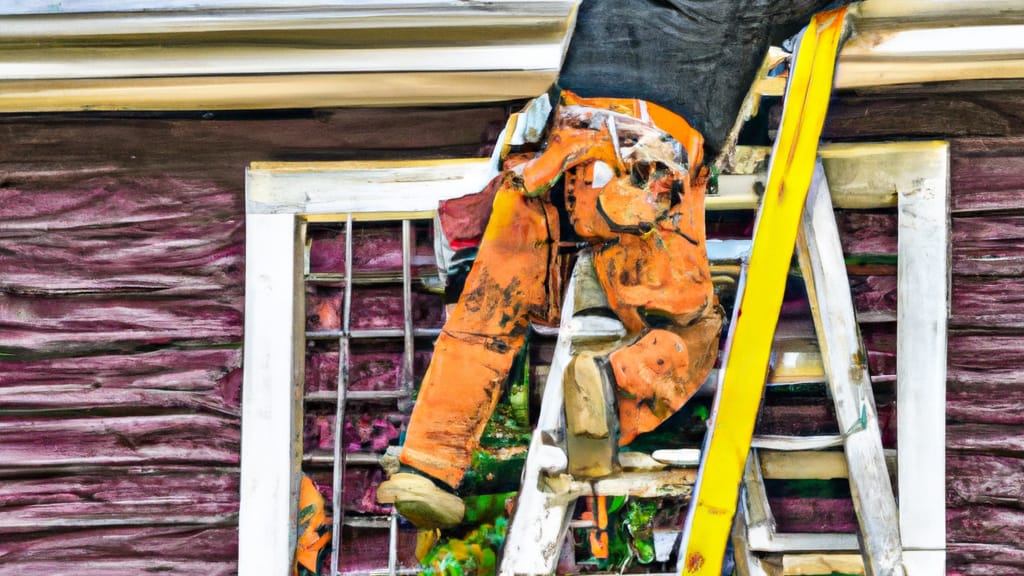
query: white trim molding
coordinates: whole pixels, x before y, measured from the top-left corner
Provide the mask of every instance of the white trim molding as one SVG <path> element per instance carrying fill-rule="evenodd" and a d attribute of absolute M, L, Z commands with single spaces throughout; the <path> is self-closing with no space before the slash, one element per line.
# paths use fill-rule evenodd
<path fill-rule="evenodd" d="M 435 210 L 440 200 L 483 190 L 495 172 L 481 169 L 490 166 L 489 160 L 463 160 L 393 163 L 307 163 L 295 165 L 253 163 L 247 172 L 246 308 L 245 312 L 241 481 L 239 531 L 239 572 L 240 576 L 289 575 L 296 541 L 295 519 L 301 459 L 304 327 L 303 257 L 306 221 L 353 218 L 386 219 L 416 216 Z M 371 200 L 356 192 L 371 183 L 375 193 Z M 296 202 L 296 198 L 315 199 L 309 202 Z"/>
<path fill-rule="evenodd" d="M 841 51 L 835 82 L 838 89 L 874 88 L 937 82 L 957 82 L 977 80 L 1002 80 L 1024 78 L 1024 5 L 1018 0 L 974 0 L 967 2 L 952 0 L 867 0 L 852 9 L 853 33 Z"/>
<path fill-rule="evenodd" d="M 116 4 L 98 0 L 60 3 L 32 0 L 16 0 L 0 10 L 0 113 L 90 110 L 182 110 L 431 105 L 504 101 L 531 98 L 545 91 L 556 81 L 575 22 L 578 0 L 332 0 L 313 3 L 285 0 L 127 0 Z"/>
<path fill-rule="evenodd" d="M 463 104 L 527 99 L 546 91 L 556 80 L 571 37 L 580 0 L 194 0 L 73 0 L 9 0 L 0 7 L 0 113 L 99 110 L 207 110 Z M 840 89 L 880 88 L 931 82 L 1024 79 L 1024 47 L 1020 41 L 1024 12 L 1019 0 L 867 0 L 852 10 L 853 34 L 840 53 L 835 86 Z"/>

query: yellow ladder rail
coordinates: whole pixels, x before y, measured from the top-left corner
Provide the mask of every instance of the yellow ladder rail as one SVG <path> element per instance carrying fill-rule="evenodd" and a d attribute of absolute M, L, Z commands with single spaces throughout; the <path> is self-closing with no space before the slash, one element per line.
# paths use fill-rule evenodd
<path fill-rule="evenodd" d="M 745 288 L 727 342 L 724 374 L 715 403 L 713 418 L 694 498 L 686 523 L 679 569 L 683 575 L 719 576 L 736 509 L 738 496 L 764 386 L 772 343 L 806 196 L 814 169 L 818 144 L 831 92 L 835 61 L 846 11 L 842 8 L 816 15 L 802 35 L 796 55 L 787 93 L 781 126 L 772 158 L 767 187 L 759 210 Z"/>

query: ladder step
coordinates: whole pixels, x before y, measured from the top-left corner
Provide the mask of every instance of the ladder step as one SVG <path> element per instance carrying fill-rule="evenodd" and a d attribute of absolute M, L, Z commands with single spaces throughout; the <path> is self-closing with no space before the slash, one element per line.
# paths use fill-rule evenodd
<path fill-rule="evenodd" d="M 809 574 L 829 574 L 836 573 L 856 575 L 866 574 L 863 560 L 859 554 L 785 554 L 783 558 L 783 576 L 793 576 Z"/>
<path fill-rule="evenodd" d="M 624 472 L 605 477 L 585 485 L 583 495 L 596 496 L 628 496 L 640 498 L 671 497 L 690 496 L 697 473 L 695 469 L 666 469 L 668 470 L 641 472 Z"/>
<path fill-rule="evenodd" d="M 768 538 L 760 537 L 761 533 L 752 529 L 748 535 L 750 551 L 777 553 L 794 552 L 859 552 L 859 543 L 857 534 L 851 533 L 822 533 L 818 534 L 806 533 L 777 533 Z"/>
<path fill-rule="evenodd" d="M 762 449 L 759 453 L 763 479 L 824 479 L 847 478 L 849 473 L 845 455 L 842 451 L 793 451 L 779 452 Z M 897 468 L 897 459 L 896 450 L 885 450 L 886 464 L 891 476 Z"/>
<path fill-rule="evenodd" d="M 655 450 L 651 455 L 654 460 L 670 466 L 681 467 L 695 467 L 699 466 L 701 454 L 699 449 L 663 449 L 659 450 Z"/>
<path fill-rule="evenodd" d="M 819 450 L 843 445 L 843 437 L 839 435 L 799 436 L 765 435 L 753 437 L 751 444 L 752 448 L 780 451 L 796 451 Z"/>
<path fill-rule="evenodd" d="M 568 328 L 568 334 L 573 344 L 612 341 L 626 337 L 626 331 L 623 325 L 619 320 L 602 316 L 582 315 L 571 319 Z"/>

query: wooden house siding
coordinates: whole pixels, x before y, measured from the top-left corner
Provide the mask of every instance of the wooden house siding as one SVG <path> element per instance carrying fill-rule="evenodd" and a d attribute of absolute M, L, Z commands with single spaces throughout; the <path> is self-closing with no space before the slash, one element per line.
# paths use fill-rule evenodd
<path fill-rule="evenodd" d="M 242 321 L 243 316 L 244 170 L 251 161 L 422 158 L 487 155 L 508 114 L 507 106 L 462 109 L 351 109 L 342 111 L 192 114 L 0 115 L 0 313 L 0 576 L 35 573 L 96 574 L 162 573 L 219 575 L 236 573 Z"/>
<path fill-rule="evenodd" d="M 494 106 L 461 110 L 363 110 L 200 115 L 0 115 L 0 317 L 0 575 L 38 572 L 101 574 L 156 570 L 185 574 L 229 574 L 235 572 L 243 281 L 244 166 L 255 160 L 393 159 L 485 155 L 509 109 Z M 950 574 L 1019 574 L 1024 568 L 1024 308 L 1019 295 L 1024 264 L 1024 124 L 1022 92 L 969 93 L 943 92 L 930 94 L 846 95 L 837 98 L 824 133 L 832 141 L 946 137 L 952 141 L 952 299 L 947 402 L 947 510 Z M 864 293 L 879 295 L 857 308 L 888 311 L 884 280 Z M 846 238 L 887 223 L 843 222 Z M 891 246 L 863 249 L 890 253 Z"/>
<path fill-rule="evenodd" d="M 952 87 L 931 93 L 842 95 L 833 104 L 824 137 L 834 140 L 922 139 L 943 138 L 951 141 L 952 298 L 948 349 L 947 413 L 947 513 L 948 573 L 966 575 L 1009 575 L 1024 572 L 1024 388 L 1024 299 L 1020 296 L 1024 281 L 1024 117 L 1021 113 L 1024 92 L 959 92 Z"/>

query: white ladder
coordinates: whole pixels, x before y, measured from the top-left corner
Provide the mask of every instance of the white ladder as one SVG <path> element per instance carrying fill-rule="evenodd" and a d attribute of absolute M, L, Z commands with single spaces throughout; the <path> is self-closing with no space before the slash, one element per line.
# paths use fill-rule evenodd
<path fill-rule="evenodd" d="M 758 553 L 823 553 L 822 562 L 834 561 L 833 567 L 845 570 L 858 561 L 849 554 L 860 552 L 865 575 L 903 576 L 904 572 L 897 508 L 883 450 L 865 350 L 861 342 L 835 217 L 823 168 L 819 163 L 816 168 L 803 214 L 797 248 L 799 263 L 806 284 L 822 357 L 827 385 L 834 402 L 840 435 L 833 437 L 794 438 L 777 439 L 773 442 L 755 441 L 744 475 L 744 488 L 733 534 L 738 572 L 742 575 L 757 576 L 781 573 L 778 566 L 763 563 Z M 775 534 L 774 521 L 765 495 L 758 444 L 763 448 L 779 450 L 813 450 L 842 445 L 860 534 Z"/>
<path fill-rule="evenodd" d="M 516 506 L 505 542 L 499 572 L 503 576 L 554 574 L 577 498 L 586 496 L 687 497 L 691 493 L 696 474 L 696 458 L 686 467 L 665 468 L 653 471 L 619 472 L 585 482 L 568 474 L 567 432 L 564 414 L 565 400 L 562 380 L 573 356 L 591 346 L 606 346 L 624 338 L 627 332 L 617 319 L 576 313 L 584 311 L 581 303 L 604 297 L 596 284 L 584 276 L 593 275 L 590 253 L 582 252 L 578 259 L 568 286 L 562 310 L 562 321 L 543 397 L 537 425 L 533 433 Z"/>

